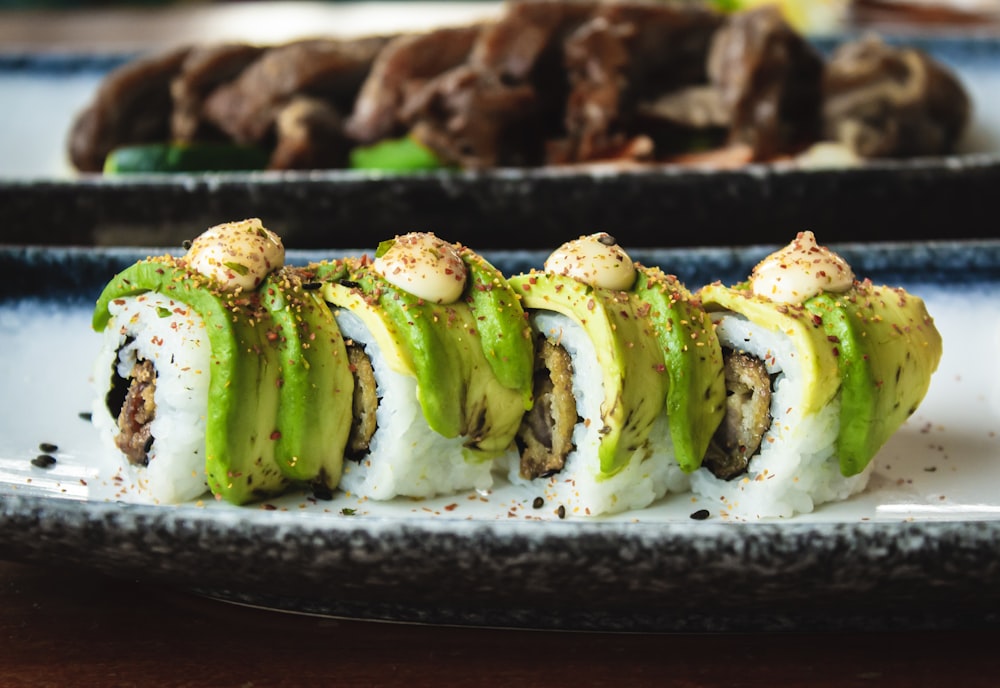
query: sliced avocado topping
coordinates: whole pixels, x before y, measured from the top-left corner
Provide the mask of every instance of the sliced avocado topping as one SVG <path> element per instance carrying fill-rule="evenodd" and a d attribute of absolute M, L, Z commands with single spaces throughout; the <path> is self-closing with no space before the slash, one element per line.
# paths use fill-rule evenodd
<path fill-rule="evenodd" d="M 669 425 L 677 461 L 684 472 L 692 472 L 700 466 L 713 435 L 724 416 L 726 392 L 724 380 L 721 348 L 709 317 L 677 278 L 654 268 L 641 267 L 634 290 L 637 298 L 649 305 L 649 317 L 660 343 L 670 383 L 666 401 Z"/>
<path fill-rule="evenodd" d="M 841 472 L 847 477 L 861 472 L 888 439 L 916 409 L 928 390 L 931 377 L 942 355 L 942 341 L 922 301 L 900 289 L 874 286 L 866 281 L 845 294 L 822 294 L 805 302 L 806 309 L 819 320 L 828 339 L 825 346 L 835 357 L 841 381 L 840 425 L 837 446 Z"/>
<path fill-rule="evenodd" d="M 206 475 L 212 493 L 231 503 L 242 504 L 283 490 L 289 482 L 275 461 L 274 422 L 279 405 L 279 378 L 281 367 L 276 349 L 268 343 L 258 322 L 268 317 L 256 294 L 229 294 L 216 291 L 208 280 L 185 268 L 168 256 L 139 262 L 125 269 L 107 285 L 98 299 L 92 320 L 95 330 L 102 331 L 111 317 L 107 306 L 115 299 L 154 291 L 188 305 L 203 319 L 212 349 L 209 391 L 211 401 L 206 426 Z"/>
<path fill-rule="evenodd" d="M 593 343 L 602 370 L 603 398 L 600 419 L 592 419 L 602 423 L 598 452 L 602 474 L 609 477 L 622 469 L 635 451 L 646 443 L 653 424 L 663 411 L 669 383 L 663 356 L 647 316 L 650 307 L 630 292 L 595 288 L 569 277 L 552 274 L 533 273 L 512 278 L 510 282 L 525 308 L 554 311 L 569 317 L 581 325 Z"/>
<path fill-rule="evenodd" d="M 271 316 L 265 335 L 272 348 L 277 350 L 281 367 L 279 404 L 274 432 L 276 461 L 286 476 L 295 481 L 313 481 L 332 491 L 340 480 L 344 450 L 350 430 L 353 383 L 343 339 L 328 307 L 315 291 L 304 291 L 302 286 L 305 275 L 301 269 L 286 267 L 266 278 L 260 289 L 262 303 Z"/>
<path fill-rule="evenodd" d="M 417 378 L 418 399 L 429 426 L 444 437 L 467 437 L 466 446 L 473 458 L 494 458 L 510 446 L 525 408 L 530 405 L 532 351 L 530 339 L 523 338 L 524 318 L 515 297 L 504 298 L 504 289 L 487 288 L 498 275 L 479 263 L 469 267 L 475 272 L 460 302 L 443 305 L 428 303 L 388 283 L 373 271 L 365 260 L 344 261 L 317 269 L 317 276 L 324 280 L 323 297 L 336 307 L 344 308 L 361 318 L 372 334 L 393 371 Z M 502 298 L 506 309 L 485 315 L 483 303 Z M 499 325 L 494 319 L 506 320 Z"/>
<path fill-rule="evenodd" d="M 501 272 L 484 259 L 465 247 L 461 247 L 460 254 L 469 271 L 469 278 L 465 298 L 476 321 L 483 352 L 495 376 L 504 386 L 521 391 L 524 398 L 524 410 L 530 409 L 533 372 L 533 348 L 530 331 L 523 308 L 517 295 Z"/>
<path fill-rule="evenodd" d="M 827 340 L 827 335 L 819 323 L 815 322 L 812 315 L 801 305 L 775 303 L 761 297 L 754 297 L 744 284 L 732 289 L 715 283 L 702 288 L 698 294 L 707 312 L 727 310 L 744 316 L 756 324 L 781 333 L 790 338 L 796 351 L 802 377 L 800 384 L 804 391 L 802 415 L 810 415 L 819 411 L 837 394 L 840 384 L 837 360 Z"/>

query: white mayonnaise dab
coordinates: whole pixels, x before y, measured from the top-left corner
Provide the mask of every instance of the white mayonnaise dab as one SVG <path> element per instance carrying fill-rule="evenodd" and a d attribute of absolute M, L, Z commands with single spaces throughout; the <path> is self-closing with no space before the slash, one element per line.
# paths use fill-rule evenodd
<path fill-rule="evenodd" d="M 259 219 L 254 218 L 214 226 L 193 240 L 184 260 L 190 268 L 218 282 L 224 291 L 251 290 L 256 288 L 270 272 L 283 266 L 285 254 L 283 245 L 279 237 L 265 228 Z"/>
<path fill-rule="evenodd" d="M 548 257 L 544 265 L 545 271 L 570 277 L 595 287 L 619 290 L 627 290 L 633 286 L 636 276 L 636 272 L 633 262 L 627 254 L 616 242 L 614 238 L 605 233 L 597 233 L 565 243 Z"/>
<path fill-rule="evenodd" d="M 454 246 L 430 233 L 410 233 L 396 238 L 392 246 L 381 256 L 374 260 L 373 267 L 376 272 L 393 285 L 426 301 L 441 304 L 453 303 L 461 297 L 465 287 L 467 272 L 465 264 Z"/>
<path fill-rule="evenodd" d="M 753 270 L 750 277 L 751 290 L 753 294 L 779 303 L 801 303 L 822 292 L 842 292 L 848 290 L 854 282 L 854 272 L 843 258 L 826 248 L 817 245 L 814 235 L 811 231 L 800 232 L 789 245 L 773 253 L 759 263 Z"/>

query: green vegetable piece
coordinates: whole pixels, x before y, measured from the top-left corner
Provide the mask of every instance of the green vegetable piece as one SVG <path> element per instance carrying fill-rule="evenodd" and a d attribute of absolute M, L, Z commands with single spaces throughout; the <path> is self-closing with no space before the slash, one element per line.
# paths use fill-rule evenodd
<path fill-rule="evenodd" d="M 726 396 L 721 347 L 709 317 L 675 276 L 665 274 L 658 269 L 641 267 L 634 290 L 637 298 L 649 305 L 649 317 L 660 343 L 670 383 L 666 401 L 670 431 L 677 461 L 684 472 L 691 472 L 700 467 L 712 437 L 724 417 Z"/>
<path fill-rule="evenodd" d="M 303 275 L 300 269 L 286 267 L 268 276 L 260 288 L 262 303 L 270 315 L 266 337 L 272 348 L 277 350 L 281 367 L 279 403 L 274 431 L 275 459 L 286 476 L 295 481 L 311 481 L 330 489 L 336 488 L 341 475 L 343 456 L 351 426 L 353 380 L 343 339 L 328 307 L 317 294 L 302 289 Z"/>
<path fill-rule="evenodd" d="M 179 265 L 170 256 L 142 261 L 127 268 L 110 281 L 98 298 L 92 321 L 95 330 L 102 331 L 110 320 L 109 303 L 115 299 L 155 291 L 189 306 L 203 319 L 211 346 L 210 395 L 205 439 L 206 471 L 209 487 L 215 496 L 235 504 L 241 504 L 281 492 L 289 482 L 275 461 L 274 422 L 279 405 L 279 376 L 281 368 L 276 349 L 269 345 L 258 322 L 267 317 L 254 294 L 233 295 L 219 292 L 203 277 Z"/>
<path fill-rule="evenodd" d="M 602 474 L 610 477 L 625 467 L 633 453 L 645 444 L 656 420 L 663 413 L 669 387 L 669 381 L 662 352 L 647 317 L 649 306 L 629 292 L 595 288 L 569 277 L 553 274 L 532 273 L 511 278 L 510 283 L 526 309 L 550 310 L 563 314 L 579 323 L 592 341 L 601 367 L 604 399 L 601 406 L 602 435 L 598 450 Z"/>
<path fill-rule="evenodd" d="M 268 166 L 269 154 L 266 150 L 256 147 L 225 143 L 152 143 L 117 148 L 106 157 L 103 172 L 108 175 L 118 175 L 138 173 L 163 173 L 262 170 Z"/>
<path fill-rule="evenodd" d="M 820 320 L 828 339 L 827 346 L 834 352 L 841 381 L 840 427 L 836 442 L 842 475 L 849 476 L 861 472 L 888 439 L 916 409 L 928 390 L 931 377 L 942 355 L 942 341 L 922 300 L 899 289 L 874 286 L 866 282 L 843 294 L 822 294 L 807 301 L 804 307 Z"/>
<path fill-rule="evenodd" d="M 404 172 L 441 169 L 446 166 L 434 152 L 411 136 L 406 136 L 398 139 L 384 140 L 368 146 L 355 148 L 351 151 L 349 164 L 352 169 L 377 171 Z"/>

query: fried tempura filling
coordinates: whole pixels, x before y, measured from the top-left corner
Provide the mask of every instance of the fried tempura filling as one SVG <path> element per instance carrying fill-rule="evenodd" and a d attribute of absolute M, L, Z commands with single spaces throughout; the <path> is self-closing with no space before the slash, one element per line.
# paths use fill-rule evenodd
<path fill-rule="evenodd" d="M 563 347 L 542 337 L 536 348 L 533 385 L 534 407 L 526 414 L 518 431 L 516 440 L 520 455 L 520 475 L 527 479 L 549 476 L 563 470 L 568 455 L 574 448 L 572 440 L 574 427 L 578 421 L 576 402 L 573 393 L 573 374 L 571 358 Z"/>
<path fill-rule="evenodd" d="M 731 479 L 747 471 L 750 459 L 758 451 L 764 436 L 771 424 L 771 380 L 765 365 L 761 360 L 746 353 L 723 349 L 725 386 L 727 394 L 725 417 L 712 438 L 703 463 L 715 476 L 724 479 Z"/>
<path fill-rule="evenodd" d="M 352 421 L 345 455 L 352 460 L 359 460 L 368 454 L 371 440 L 377 430 L 376 415 L 378 406 L 377 387 L 373 366 L 363 346 L 350 342 L 347 346 L 349 365 L 355 381 L 352 402 Z"/>
<path fill-rule="evenodd" d="M 119 431 L 115 438 L 115 444 L 126 456 L 132 465 L 147 465 L 153 440 L 151 424 L 156 414 L 155 394 L 156 386 L 156 372 L 152 362 L 145 360 L 137 360 L 129 374 L 128 387 L 118 413 L 117 423 Z"/>

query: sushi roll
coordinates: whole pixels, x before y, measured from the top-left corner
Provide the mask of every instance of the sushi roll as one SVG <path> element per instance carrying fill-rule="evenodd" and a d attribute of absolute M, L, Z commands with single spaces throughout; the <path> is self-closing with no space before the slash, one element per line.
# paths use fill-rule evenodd
<path fill-rule="evenodd" d="M 877 451 L 917 408 L 927 391 L 942 353 L 942 341 L 923 302 L 906 291 L 856 280 L 850 266 L 837 254 L 817 244 L 812 232 L 801 232 L 792 243 L 758 263 L 747 282 L 730 288 L 717 283 L 704 287 L 698 294 L 714 322 L 723 350 L 727 395 L 726 417 L 713 437 L 702 467 L 692 476 L 692 490 L 726 516 L 746 519 L 785 517 L 812 511 L 817 504 L 847 498 L 866 487 Z"/>
<path fill-rule="evenodd" d="M 698 468 L 723 412 L 724 395 L 721 350 L 709 320 L 684 286 L 674 277 L 633 263 L 612 237 L 603 233 L 578 238 L 560 247 L 547 259 L 544 269 L 510 279 L 528 313 L 535 342 L 534 406 L 526 415 L 517 435 L 519 454 L 508 469 L 509 479 L 569 515 L 598 515 L 645 507 L 668 492 L 688 489 L 688 473 Z"/>
<path fill-rule="evenodd" d="M 349 430 L 353 383 L 344 342 L 327 306 L 313 289 L 312 273 L 283 265 L 284 250 L 279 239 L 256 219 L 216 226 L 194 240 L 186 255 L 153 257 L 131 266 L 112 279 L 98 298 L 92 326 L 103 335 L 103 346 L 95 366 L 96 398 L 92 416 L 105 439 L 123 459 L 123 469 L 142 493 L 159 502 L 170 503 L 196 498 L 207 492 L 238 505 L 281 492 L 292 484 L 311 484 L 328 492 L 337 486 Z"/>
<path fill-rule="evenodd" d="M 425 497 L 467 489 L 487 490 L 493 483 L 493 461 L 511 451 L 523 414 L 531 405 L 532 347 L 523 310 L 502 273 L 468 248 L 448 243 L 430 233 L 410 233 L 380 244 L 373 261 L 366 257 L 329 262 L 317 268 L 323 292 L 345 337 L 355 383 L 352 425 L 341 489 L 360 498 L 383 500 L 398 496 Z"/>

